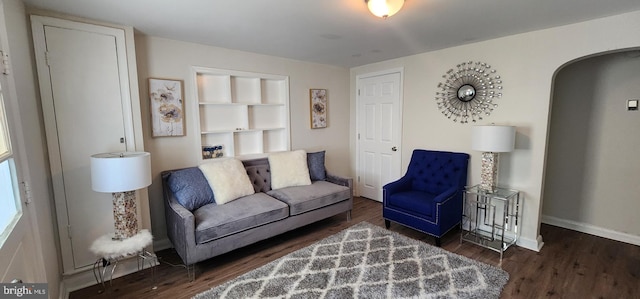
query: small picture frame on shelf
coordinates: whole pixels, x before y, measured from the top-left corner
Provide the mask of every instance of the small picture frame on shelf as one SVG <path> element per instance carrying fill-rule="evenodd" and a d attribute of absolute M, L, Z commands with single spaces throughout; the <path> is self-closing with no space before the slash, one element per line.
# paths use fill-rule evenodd
<path fill-rule="evenodd" d="M 328 104 L 327 93 L 327 89 L 310 89 L 310 113 L 311 127 L 312 129 L 323 128 L 327 128 L 327 113 L 328 109 L 327 104 Z"/>
<path fill-rule="evenodd" d="M 183 80 L 153 78 L 149 78 L 149 93 L 151 116 L 152 137 L 186 136 L 185 124 L 184 101 Z"/>
<path fill-rule="evenodd" d="M 224 156 L 223 151 L 223 146 L 221 145 L 204 145 L 206 146 L 202 146 L 202 159 L 208 159 L 219 158 Z"/>

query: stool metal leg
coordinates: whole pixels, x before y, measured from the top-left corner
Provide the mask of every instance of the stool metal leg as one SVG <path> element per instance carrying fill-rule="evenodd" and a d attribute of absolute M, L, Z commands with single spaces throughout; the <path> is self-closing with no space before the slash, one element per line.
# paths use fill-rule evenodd
<path fill-rule="evenodd" d="M 101 266 L 105 268 L 106 261 L 104 258 L 100 258 L 94 263 L 93 268 L 93 273 L 97 283 L 102 285 L 102 289 L 98 291 L 99 294 L 103 293 L 106 289 L 104 282 L 104 275 L 105 274 L 100 271 Z"/>

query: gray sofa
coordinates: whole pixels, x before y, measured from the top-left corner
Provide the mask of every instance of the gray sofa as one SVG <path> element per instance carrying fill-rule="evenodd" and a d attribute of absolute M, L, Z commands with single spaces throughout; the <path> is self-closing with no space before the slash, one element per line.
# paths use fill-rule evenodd
<path fill-rule="evenodd" d="M 332 216 L 345 212 L 349 221 L 353 204 L 353 182 L 351 178 L 345 178 L 333 175 L 327 172 L 325 180 L 312 180 L 312 185 L 288 187 L 276 190 L 271 190 L 271 180 L 269 163 L 267 158 L 242 161 L 253 186 L 256 194 L 242 197 L 222 205 L 213 203 L 207 204 L 191 211 L 178 201 L 169 182 L 172 175 L 179 171 L 188 169 L 169 170 L 162 172 L 162 177 L 167 230 L 168 236 L 178 254 L 186 266 L 191 280 L 195 278 L 194 264 L 210 258 Z M 194 184 L 198 180 L 190 179 L 187 184 Z"/>

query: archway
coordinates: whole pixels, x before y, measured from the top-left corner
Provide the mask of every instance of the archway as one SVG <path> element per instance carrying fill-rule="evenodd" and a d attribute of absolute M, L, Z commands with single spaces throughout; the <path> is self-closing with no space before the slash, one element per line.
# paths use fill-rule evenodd
<path fill-rule="evenodd" d="M 632 49 L 621 52 L 609 52 L 576 59 L 560 67 L 554 75 L 545 171 L 541 222 L 633 244 L 640 245 L 640 223 L 635 214 L 640 208 L 640 203 L 637 199 L 640 186 L 637 181 L 640 176 L 640 162 L 635 151 L 640 143 L 640 137 L 634 129 L 640 127 L 640 111 L 627 111 L 627 100 L 640 99 L 640 49 Z"/>

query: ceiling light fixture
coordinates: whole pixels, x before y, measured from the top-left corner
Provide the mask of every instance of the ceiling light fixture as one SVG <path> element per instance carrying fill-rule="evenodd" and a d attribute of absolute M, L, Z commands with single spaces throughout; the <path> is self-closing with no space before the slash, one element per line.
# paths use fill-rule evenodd
<path fill-rule="evenodd" d="M 404 3 L 404 0 L 364 0 L 372 14 L 381 18 L 385 19 L 397 13 L 402 7 Z"/>

